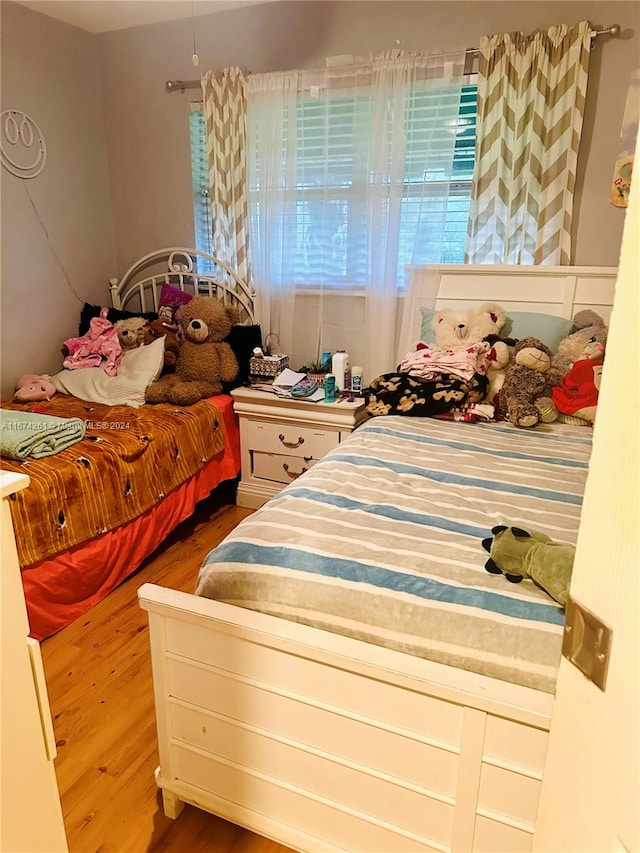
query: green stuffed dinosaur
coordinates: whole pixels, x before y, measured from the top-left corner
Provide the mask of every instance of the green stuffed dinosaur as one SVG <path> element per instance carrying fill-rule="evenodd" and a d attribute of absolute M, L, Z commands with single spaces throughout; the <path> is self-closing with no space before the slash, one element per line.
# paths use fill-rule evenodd
<path fill-rule="evenodd" d="M 575 546 L 567 544 L 554 542 L 545 534 L 537 531 L 500 525 L 492 528 L 493 538 L 483 539 L 482 546 L 491 554 L 484 567 L 487 571 L 494 574 L 504 573 L 508 581 L 518 584 L 525 577 L 529 577 L 555 600 L 564 606 L 567 600 L 575 552 Z"/>

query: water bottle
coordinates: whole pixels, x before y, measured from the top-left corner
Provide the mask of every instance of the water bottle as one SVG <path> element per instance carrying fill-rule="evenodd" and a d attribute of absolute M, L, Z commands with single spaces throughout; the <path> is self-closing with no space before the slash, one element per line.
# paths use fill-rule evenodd
<path fill-rule="evenodd" d="M 350 390 L 351 384 L 351 375 L 349 357 L 348 353 L 343 349 L 338 349 L 332 359 L 332 372 L 335 376 L 337 389 L 340 391 Z"/>

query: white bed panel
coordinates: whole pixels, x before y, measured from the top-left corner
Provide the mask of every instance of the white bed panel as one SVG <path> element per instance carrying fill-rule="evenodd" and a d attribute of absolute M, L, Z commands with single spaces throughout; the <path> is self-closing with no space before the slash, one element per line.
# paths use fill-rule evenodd
<path fill-rule="evenodd" d="M 476 823 L 476 829 L 474 837 L 474 853 L 513 853 L 528 853 L 532 850 L 533 836 L 524 829 L 505 825 L 485 816 L 478 816 Z"/>
<path fill-rule="evenodd" d="M 234 625 L 230 618 L 237 607 L 145 584 L 139 592 L 142 606 L 149 610 L 161 764 L 157 780 L 164 793 L 166 814 L 176 817 L 183 801 L 192 803 L 301 851 L 330 851 L 473 850 L 479 814 L 489 815 L 498 833 L 530 839 L 531 827 L 524 819 L 531 811 L 539 783 L 541 754 L 546 746 L 552 696 L 418 659 L 351 639 L 243 609 Z M 500 787 L 478 803 L 478 793 L 492 773 Z M 511 800 L 509 791 L 526 792 L 529 811 L 522 811 L 521 797 Z M 493 714 L 472 705 L 489 707 Z"/>
<path fill-rule="evenodd" d="M 240 641 L 230 634 L 207 631 L 204 626 L 167 624 L 167 667 L 171 674 L 171 654 L 203 664 L 192 676 L 195 691 L 206 699 L 207 689 L 197 686 L 198 678 L 202 678 L 207 666 L 220 667 L 222 661 L 226 671 L 257 684 L 268 684 L 283 695 L 296 696 L 299 700 L 333 712 L 337 708 L 366 724 L 370 719 L 391 729 L 396 728 L 424 740 L 424 720 L 429 719 L 429 739 L 457 749 L 460 745 L 463 720 L 463 707 L 455 704 L 448 708 L 440 701 L 421 694 L 409 692 L 398 694 L 391 685 L 386 685 L 365 676 L 354 677 L 353 673 L 309 659 L 250 641 Z"/>
<path fill-rule="evenodd" d="M 617 269 L 612 267 L 567 267 L 472 265 L 421 265 L 407 267 L 408 277 L 398 351 L 398 361 L 419 342 L 422 318 L 419 310 L 423 307 L 432 309 L 464 307 L 490 302 L 501 304 L 508 311 L 527 311 L 571 318 L 581 309 L 591 308 L 608 321 L 613 301 Z"/>

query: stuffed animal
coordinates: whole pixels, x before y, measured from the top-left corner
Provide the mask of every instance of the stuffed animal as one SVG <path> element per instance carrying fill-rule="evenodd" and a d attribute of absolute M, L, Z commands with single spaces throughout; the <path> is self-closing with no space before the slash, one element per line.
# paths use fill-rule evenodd
<path fill-rule="evenodd" d="M 51 381 L 51 376 L 48 374 L 37 375 L 33 374 L 27 374 L 20 377 L 17 381 L 15 387 L 15 392 L 13 398 L 14 402 L 36 402 L 50 400 L 56 392 L 56 388 Z"/>
<path fill-rule="evenodd" d="M 142 345 L 143 341 L 144 329 L 146 321 L 141 317 L 130 318 L 119 320 L 115 323 L 115 328 L 118 334 L 118 338 L 123 352 L 126 352 Z"/>
<path fill-rule="evenodd" d="M 587 323 L 569 335 L 560 342 L 558 352 L 551 363 L 564 374 L 559 385 L 551 389 L 551 395 L 540 398 L 536 404 L 541 414 L 541 419 L 546 422 L 558 421 L 578 426 L 588 426 L 594 422 L 600 386 L 608 330 L 601 318 L 592 311 L 586 310 L 578 313 L 573 321 L 578 325 Z"/>
<path fill-rule="evenodd" d="M 603 357 L 607 339 L 608 329 L 601 317 L 591 310 L 584 310 L 577 313 L 574 318 L 574 325 L 577 329 L 561 341 L 558 346 L 558 353 L 553 357 L 552 365 L 565 375 L 577 361 L 587 359 L 601 361 Z"/>
<path fill-rule="evenodd" d="M 553 388 L 551 392 L 551 401 L 557 413 L 557 419 L 561 422 L 576 425 L 588 425 L 594 422 L 596 413 L 603 367 L 603 360 L 595 361 L 588 358 L 577 361 L 570 370 L 562 379 L 559 385 Z"/>
<path fill-rule="evenodd" d="M 483 339 L 488 342 L 491 346 L 488 356 L 487 378 L 489 383 L 485 399 L 489 403 L 494 406 L 494 409 L 499 409 L 499 393 L 503 385 L 506 373 L 513 356 L 513 352 L 517 341 L 511 338 L 501 339 L 496 335 L 492 334 Z"/>
<path fill-rule="evenodd" d="M 181 406 L 190 405 L 204 398 L 222 393 L 221 380 L 230 381 L 234 379 L 239 369 L 236 357 L 228 343 L 223 341 L 239 318 L 236 309 L 224 306 L 216 297 L 200 296 L 193 298 L 184 308 L 181 323 L 185 338 L 178 355 L 174 373 L 163 376 L 147 388 L 146 401 L 152 403 L 168 402 Z"/>
<path fill-rule="evenodd" d="M 560 381 L 561 375 L 551 364 L 551 350 L 537 338 L 527 337 L 518 341 L 514 349 L 514 358 L 507 370 L 499 397 L 501 409 L 505 412 L 509 421 L 516 426 L 528 428 L 536 426 L 541 419 L 540 413 L 536 405 L 536 400 L 544 394 L 547 389 Z"/>
<path fill-rule="evenodd" d="M 454 310 L 447 307 L 436 312 L 432 318 L 431 325 L 438 347 L 442 349 L 463 349 L 470 344 L 482 341 L 489 335 L 497 335 L 506 321 L 506 314 L 502 306 L 486 303 L 476 308 Z"/>
<path fill-rule="evenodd" d="M 152 343 L 159 338 L 164 337 L 165 348 L 164 349 L 164 363 L 163 372 L 172 372 L 175 368 L 180 347 L 180 344 L 176 332 L 175 327 L 159 318 L 156 320 L 147 322 L 144 328 L 142 341 L 144 346 Z"/>
<path fill-rule="evenodd" d="M 504 573 L 507 580 L 514 583 L 521 582 L 525 577 L 530 578 L 556 601 L 564 606 L 567 602 L 575 552 L 575 546 L 569 544 L 553 542 L 546 534 L 533 530 L 502 525 L 492 528 L 493 537 L 484 539 L 481 545 L 491 554 L 485 565 L 487 571 L 494 574 Z"/>

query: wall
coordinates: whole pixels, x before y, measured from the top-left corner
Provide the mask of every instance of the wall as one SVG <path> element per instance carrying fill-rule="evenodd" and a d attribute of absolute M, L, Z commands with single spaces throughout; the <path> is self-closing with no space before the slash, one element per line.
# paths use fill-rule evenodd
<path fill-rule="evenodd" d="M 2 109 L 19 109 L 31 115 L 41 128 L 47 144 L 47 163 L 43 172 L 31 181 L 23 181 L 0 169 L 2 222 L 1 245 L 1 339 L 0 360 L 3 398 L 10 396 L 17 376 L 27 372 L 55 372 L 61 368 L 60 344 L 75 333 L 82 300 L 101 302 L 106 298 L 108 278 L 117 273 L 107 163 L 97 37 L 13 3 L 1 2 L 1 89 Z M 79 298 L 73 294 L 52 254 L 53 247 L 64 267 Z M 48 231 L 51 247 L 38 220 L 27 191 Z"/>
<path fill-rule="evenodd" d="M 640 56 L 640 4 L 607 0 L 596 2 L 444 2 L 383 2 L 333 2 L 329 0 L 286 2 L 234 9 L 196 18 L 197 46 L 202 70 L 236 64 L 255 72 L 322 65 L 326 56 L 348 53 L 362 55 L 394 48 L 399 37 L 402 49 L 452 49 L 477 45 L 481 34 L 517 30 L 528 31 L 558 23 L 572 24 L 584 18 L 601 27 L 619 22 L 624 31 L 618 39 L 599 38 L 592 55 L 588 98 L 576 192 L 574 264 L 617 265 L 625 211 L 610 206 L 608 196 L 629 77 Z M 183 20 L 104 34 L 101 39 L 109 161 L 112 183 L 118 267 L 122 271 L 135 258 L 160 245 L 192 244 L 193 240 L 188 125 L 189 101 L 198 99 L 198 90 L 167 94 L 163 86 L 167 79 L 195 79 L 199 75 L 190 62 L 193 50 L 192 21 Z"/>
<path fill-rule="evenodd" d="M 386 0 L 359 2 L 324 0 L 292 1 L 234 9 L 196 18 L 196 36 L 201 70 L 238 65 L 254 72 L 322 66 L 326 56 L 345 54 L 366 55 L 394 48 L 398 38 L 403 49 L 448 50 L 477 45 L 481 34 L 517 30 L 528 32 L 557 23 L 571 24 L 586 18 L 599 28 L 618 22 L 624 31 L 619 39 L 600 39 L 593 52 L 574 210 L 574 264 L 617 265 L 625 211 L 610 206 L 608 197 L 629 78 L 639 59 L 639 4 L 606 0 L 598 2 L 453 2 Z M 164 87 L 166 79 L 197 79 L 198 73 L 191 63 L 194 36 L 190 19 L 105 34 L 101 40 L 109 160 L 112 184 L 118 268 L 122 270 L 151 248 L 164 245 L 192 245 L 193 235 L 188 115 L 190 101 L 199 99 L 199 89 L 167 94 Z M 348 348 L 353 361 L 363 364 L 368 381 L 363 300 L 353 300 L 335 313 L 326 299 L 322 311 L 311 297 L 296 301 L 292 366 L 298 366 L 324 349 Z"/>
<path fill-rule="evenodd" d="M 167 95 L 165 80 L 198 76 L 191 63 L 193 39 L 191 19 L 129 29 L 96 36 L 2 0 L 2 108 L 18 107 L 35 116 L 46 137 L 49 157 L 47 169 L 27 186 L 49 231 L 51 241 L 81 299 L 75 298 L 56 262 L 21 181 L 1 170 L 2 209 L 1 372 L 3 397 L 20 373 L 58 370 L 60 343 L 74 332 L 79 300 L 105 301 L 107 278 L 124 270 L 137 257 L 163 245 L 192 245 L 193 235 L 188 119 L 189 101 L 197 97 L 197 90 Z M 624 31 L 618 39 L 599 38 L 593 54 L 576 194 L 574 225 L 574 264 L 617 265 L 625 211 L 610 206 L 608 194 L 630 73 L 639 63 L 639 4 L 601 0 L 590 2 L 457 2 L 292 0 L 280 3 L 236 8 L 195 19 L 201 70 L 238 64 L 255 72 L 322 65 L 326 56 L 347 53 L 365 55 L 396 47 L 396 38 L 404 49 L 452 49 L 477 45 L 480 34 L 518 29 L 527 32 L 561 22 L 570 23 L 587 18 L 598 28 L 619 22 Z M 355 313 L 341 312 L 324 347 L 333 348 L 351 340 L 362 321 Z"/>

